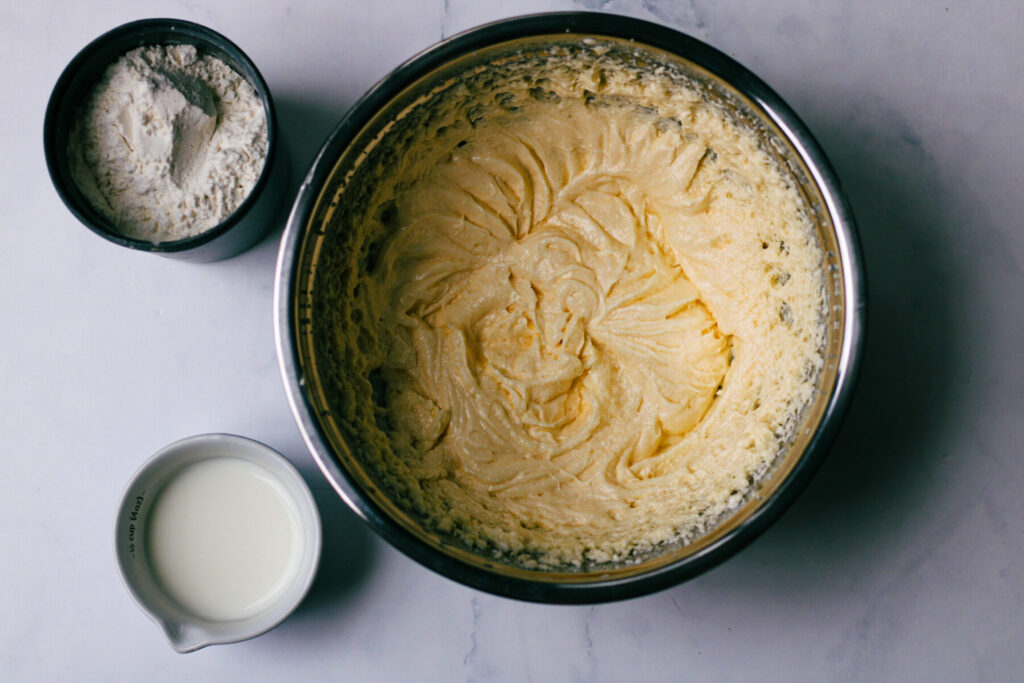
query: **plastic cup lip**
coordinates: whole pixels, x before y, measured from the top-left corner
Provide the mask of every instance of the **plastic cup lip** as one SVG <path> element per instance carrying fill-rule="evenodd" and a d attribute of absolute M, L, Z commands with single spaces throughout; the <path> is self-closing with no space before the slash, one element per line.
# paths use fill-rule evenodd
<path fill-rule="evenodd" d="M 216 240 L 230 231 L 247 217 L 270 184 L 272 170 L 279 154 L 279 137 L 276 111 L 269 87 L 253 61 L 236 45 L 225 36 L 203 25 L 181 19 L 154 18 L 133 21 L 111 29 L 90 42 L 77 53 L 63 70 L 52 89 L 45 113 L 43 129 L 44 154 L 49 175 L 56 191 L 67 208 L 79 221 L 93 232 L 111 242 L 130 249 L 168 255 L 191 251 Z M 78 188 L 68 169 L 67 144 L 68 118 L 81 101 L 81 96 L 68 99 L 79 75 L 95 67 L 94 60 L 105 59 L 99 73 L 118 57 L 137 47 L 159 44 L 194 44 L 201 51 L 223 58 L 251 84 L 263 105 L 267 121 L 267 151 L 262 170 L 252 189 L 240 205 L 220 223 L 196 235 L 177 240 L 154 242 L 133 238 L 121 233 L 94 209 Z"/>
<path fill-rule="evenodd" d="M 306 596 L 316 576 L 322 547 L 321 519 L 312 493 L 299 472 L 284 456 L 263 443 L 234 434 L 211 433 L 192 436 L 169 444 L 155 453 L 133 474 L 120 499 L 115 523 L 114 552 L 122 583 L 141 610 L 162 628 L 174 649 L 181 653 L 190 652 L 209 645 L 237 642 L 253 638 L 275 628 L 296 609 Z M 196 463 L 223 457 L 234 458 L 260 465 L 279 483 L 294 505 L 297 513 L 302 547 L 299 563 L 291 583 L 271 605 L 254 615 L 235 620 L 215 621 L 192 615 L 176 605 L 157 584 L 147 563 L 140 538 L 149 504 L 158 496 L 162 487 L 184 468 Z"/>

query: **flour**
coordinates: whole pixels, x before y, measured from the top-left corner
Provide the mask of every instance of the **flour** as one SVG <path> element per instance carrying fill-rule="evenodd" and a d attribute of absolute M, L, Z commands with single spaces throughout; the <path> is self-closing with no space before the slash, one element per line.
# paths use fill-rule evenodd
<path fill-rule="evenodd" d="M 199 53 L 192 45 L 145 46 L 127 53 L 110 66 L 80 108 L 69 138 L 69 156 L 74 179 L 91 204 L 127 237 L 156 242 L 176 240 L 200 234 L 225 220 L 249 195 L 263 168 L 267 151 L 267 121 L 262 103 L 250 84 L 221 60 Z"/>

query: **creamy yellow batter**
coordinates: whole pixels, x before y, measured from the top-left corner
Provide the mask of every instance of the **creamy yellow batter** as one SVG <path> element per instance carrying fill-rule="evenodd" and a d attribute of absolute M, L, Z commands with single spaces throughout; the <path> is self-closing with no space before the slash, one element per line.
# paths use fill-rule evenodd
<path fill-rule="evenodd" d="M 609 68 L 599 60 L 546 69 L 543 79 L 514 73 L 487 90 L 436 114 L 404 143 L 398 167 L 381 179 L 356 234 L 375 244 L 375 258 L 358 279 L 361 304 L 375 343 L 361 350 L 363 366 L 372 370 L 381 415 L 373 427 L 387 435 L 387 446 L 364 455 L 413 511 L 468 543 L 551 564 L 609 561 L 662 542 L 693 537 L 742 499 L 773 461 L 810 395 L 821 363 L 822 255 L 796 196 L 752 135 L 679 83 Z"/>

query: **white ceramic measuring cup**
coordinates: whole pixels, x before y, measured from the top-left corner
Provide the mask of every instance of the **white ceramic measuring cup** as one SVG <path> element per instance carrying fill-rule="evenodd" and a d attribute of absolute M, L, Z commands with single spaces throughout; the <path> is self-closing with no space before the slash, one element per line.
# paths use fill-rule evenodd
<path fill-rule="evenodd" d="M 235 642 L 251 638 L 270 630 L 282 621 L 299 605 L 312 583 L 316 573 L 322 541 L 320 519 L 312 494 L 303 479 L 287 459 L 266 445 L 240 436 L 225 434 L 207 434 L 187 438 L 169 445 L 150 458 L 133 477 L 125 491 L 117 515 L 115 534 L 115 552 L 124 583 L 142 610 L 160 625 L 176 651 L 186 653 L 209 645 Z M 273 600 L 257 612 L 240 618 L 213 619 L 196 614 L 174 598 L 158 579 L 149 558 L 148 538 L 150 514 L 162 491 L 183 469 L 216 458 L 234 458 L 260 466 L 278 485 L 279 492 L 289 498 L 298 523 L 298 538 L 295 569 L 289 572 L 288 582 L 275 592 Z"/>

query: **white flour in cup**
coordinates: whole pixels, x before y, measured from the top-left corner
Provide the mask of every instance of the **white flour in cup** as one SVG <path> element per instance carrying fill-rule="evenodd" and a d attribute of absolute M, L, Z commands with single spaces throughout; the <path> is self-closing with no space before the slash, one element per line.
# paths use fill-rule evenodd
<path fill-rule="evenodd" d="M 174 241 L 199 234 L 221 223 L 246 199 L 261 174 L 267 155 L 267 121 L 263 104 L 248 81 L 218 58 L 199 54 L 193 45 L 160 45 L 133 49 L 111 65 L 80 107 L 69 138 L 69 155 L 73 178 L 90 203 L 127 237 L 155 242 Z"/>

